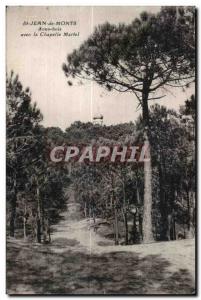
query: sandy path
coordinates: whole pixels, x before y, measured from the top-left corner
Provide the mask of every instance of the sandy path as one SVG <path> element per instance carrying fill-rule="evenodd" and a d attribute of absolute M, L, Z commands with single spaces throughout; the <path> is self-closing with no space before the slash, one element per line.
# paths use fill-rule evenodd
<path fill-rule="evenodd" d="M 195 276 L 195 243 L 194 239 L 176 241 L 164 242 L 159 242 L 151 244 L 142 245 L 117 246 L 113 245 L 107 246 L 99 246 L 98 243 L 101 242 L 108 242 L 108 240 L 95 233 L 92 228 L 90 230 L 90 225 L 94 222 L 89 219 L 87 220 L 75 221 L 69 219 L 67 214 L 62 216 L 65 218 L 59 224 L 54 226 L 55 231 L 52 238 L 53 242 L 58 239 L 66 239 L 75 240 L 79 242 L 79 244 L 71 247 L 75 251 L 83 251 L 87 253 L 95 254 L 99 254 L 124 251 L 125 252 L 133 252 L 137 254 L 142 258 L 151 255 L 158 255 L 162 258 L 166 259 L 170 264 L 168 268 L 171 273 L 176 272 L 181 269 L 187 269 L 191 274 L 193 279 Z M 65 247 L 60 249 L 55 247 L 55 251 L 61 253 L 65 251 Z"/>

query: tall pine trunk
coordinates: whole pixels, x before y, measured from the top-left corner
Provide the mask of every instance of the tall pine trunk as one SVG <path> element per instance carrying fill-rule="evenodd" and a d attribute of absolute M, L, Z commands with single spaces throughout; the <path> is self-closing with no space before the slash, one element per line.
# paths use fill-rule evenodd
<path fill-rule="evenodd" d="M 84 201 L 84 217 L 87 218 L 87 203 L 88 202 Z"/>
<path fill-rule="evenodd" d="M 115 223 L 114 221 L 115 233 L 115 245 L 119 245 L 119 234 L 118 221 L 118 217 L 117 212 L 116 203 L 114 203 L 114 217 L 115 221 L 114 219 Z"/>
<path fill-rule="evenodd" d="M 124 178 L 122 183 L 123 185 L 123 210 L 122 208 L 124 222 L 125 228 L 125 245 L 128 245 L 128 222 L 127 213 L 126 200 L 125 185 Z"/>
<path fill-rule="evenodd" d="M 41 229 L 41 211 L 40 196 L 38 184 L 37 185 L 36 193 L 37 201 L 37 231 L 36 229 L 37 235 L 37 242 L 40 243 L 41 243 L 41 234 L 42 236 Z"/>
<path fill-rule="evenodd" d="M 123 207 L 122 212 L 124 222 L 125 230 L 125 245 L 128 245 L 128 222 L 127 213 Z"/>
<path fill-rule="evenodd" d="M 118 221 L 117 206 L 115 194 L 114 189 L 114 181 L 113 174 L 111 178 L 112 188 L 112 204 L 114 216 L 114 235 L 115 245 L 118 245 L 119 243 L 119 234 Z"/>
<path fill-rule="evenodd" d="M 150 142 L 149 121 L 148 99 L 148 93 L 145 91 L 142 96 L 143 106 L 143 114 L 144 128 L 144 132 L 145 142 L 147 147 L 146 156 L 150 160 L 145 160 L 144 163 L 144 198 L 143 217 L 143 243 L 149 243 L 153 242 L 154 238 L 153 239 L 152 224 L 152 170 L 151 155 Z"/>
<path fill-rule="evenodd" d="M 25 240 L 27 236 L 26 232 L 27 220 L 27 211 L 25 199 L 24 200 L 24 209 L 23 224 L 23 232 L 24 238 Z"/>
<path fill-rule="evenodd" d="M 149 160 L 144 162 L 144 198 L 143 217 L 143 243 L 149 243 L 153 242 L 154 238 L 153 239 L 152 224 L 152 166 L 151 162 L 150 145 L 149 140 L 147 135 L 145 142 L 147 146 L 147 152 L 146 150 L 147 155 L 150 159 Z"/>
<path fill-rule="evenodd" d="M 16 213 L 17 197 L 16 179 L 14 176 L 13 191 L 13 196 L 11 202 L 11 207 L 10 220 L 10 224 L 9 233 L 11 237 L 14 237 L 15 235 L 15 223 Z"/>
<path fill-rule="evenodd" d="M 190 193 L 187 189 L 186 193 L 187 203 L 187 227 L 186 238 L 193 238 L 194 234 L 193 235 L 192 222 L 191 209 L 191 205 L 190 201 L 191 197 L 190 198 Z"/>

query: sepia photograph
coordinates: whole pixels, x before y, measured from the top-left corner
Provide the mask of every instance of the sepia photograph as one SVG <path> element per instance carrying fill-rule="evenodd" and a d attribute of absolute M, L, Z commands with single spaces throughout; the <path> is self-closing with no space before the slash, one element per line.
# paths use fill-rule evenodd
<path fill-rule="evenodd" d="M 197 124 L 196 39 L 197 11 L 194 6 L 6 6 L 6 234 L 6 294 L 11 295 L 116 295 L 129 296 L 146 295 L 197 296 L 197 186 Z"/>

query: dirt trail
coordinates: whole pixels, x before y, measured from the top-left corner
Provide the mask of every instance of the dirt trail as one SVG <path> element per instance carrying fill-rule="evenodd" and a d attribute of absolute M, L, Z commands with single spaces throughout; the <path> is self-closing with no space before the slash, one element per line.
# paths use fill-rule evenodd
<path fill-rule="evenodd" d="M 193 239 L 165 242 L 158 242 L 151 244 L 131 245 L 127 246 L 123 245 L 115 246 L 111 240 L 108 240 L 93 231 L 93 227 L 90 227 L 93 223 L 93 219 L 85 219 L 79 220 L 79 218 L 74 218 L 74 213 L 80 208 L 76 204 L 71 202 L 71 209 L 62 215 L 63 219 L 60 223 L 53 228 L 54 232 L 52 238 L 53 246 L 55 242 L 60 240 L 65 246 L 64 240 L 72 241 L 72 251 L 81 251 L 92 254 L 100 254 L 116 252 L 131 252 L 136 253 L 139 257 L 144 258 L 149 255 L 157 255 L 164 259 L 166 259 L 170 264 L 168 268 L 171 273 L 183 269 L 188 270 L 191 274 L 193 279 L 195 276 L 195 240 Z M 54 251 L 58 253 L 66 252 L 66 246 L 62 247 L 54 247 Z M 99 246 L 100 242 L 104 244 L 109 246 Z M 67 243 L 67 244 L 69 248 L 69 243 Z"/>
<path fill-rule="evenodd" d="M 92 226 L 91 228 L 92 223 L 93 225 L 93 219 L 73 220 L 69 218 L 68 219 L 68 214 L 63 214 L 63 216 L 64 220 L 63 220 L 57 225 L 53 226 L 53 232 L 52 239 L 53 245 L 56 241 L 65 239 L 70 240 L 75 240 L 79 243 L 79 247 L 77 244 L 77 248 L 81 248 L 80 247 L 84 248 L 86 252 L 93 253 L 99 253 L 103 251 L 104 249 L 105 248 L 98 245 L 101 242 L 111 244 L 113 244 L 113 242 L 102 237 L 95 233 Z M 64 249 L 56 249 L 61 252 L 66 250 Z"/>
<path fill-rule="evenodd" d="M 53 244 L 60 240 L 64 242 L 66 239 L 79 242 L 79 247 L 76 243 L 76 248 L 80 250 L 80 247 L 84 248 L 85 252 L 96 253 L 101 251 L 103 247 L 98 246 L 98 242 L 106 242 L 113 245 L 113 241 L 107 240 L 95 233 L 91 225 L 93 224 L 93 220 L 89 218 L 90 219 L 83 219 L 79 203 L 76 203 L 74 189 L 69 187 L 68 196 L 69 197 L 67 207 L 67 211 L 61 214 L 62 220 L 59 224 L 53 226 L 53 231 L 52 240 Z M 62 249 L 54 249 L 61 252 L 66 250 L 65 248 Z"/>
<path fill-rule="evenodd" d="M 79 206 L 72 201 L 69 204 L 68 211 L 62 215 L 62 220 L 58 224 L 53 226 L 52 243 L 47 245 L 35 243 L 31 244 L 21 240 L 10 239 L 7 244 L 8 248 L 7 253 L 7 291 L 11 294 L 105 294 L 181 294 L 194 294 L 195 278 L 195 244 L 194 240 L 184 240 L 168 242 L 163 242 L 143 245 L 115 246 L 112 241 L 106 239 L 95 233 L 90 225 L 94 222 L 90 219 L 84 221 L 79 213 Z M 101 241 L 105 245 L 100 247 Z"/>

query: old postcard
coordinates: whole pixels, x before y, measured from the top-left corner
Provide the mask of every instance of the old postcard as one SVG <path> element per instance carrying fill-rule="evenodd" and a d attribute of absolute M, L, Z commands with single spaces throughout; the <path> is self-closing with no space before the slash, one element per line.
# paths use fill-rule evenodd
<path fill-rule="evenodd" d="M 76 6 L 7 6 L 6 11 L 6 111 L 7 146 L 6 178 L 7 186 L 6 222 L 7 246 L 7 294 L 13 295 L 196 295 L 196 98 L 196 33 L 196 9 L 192 7 L 160 7 Z"/>

